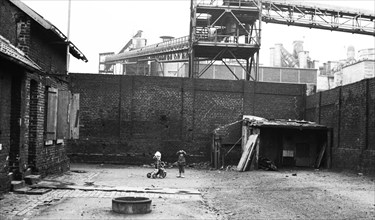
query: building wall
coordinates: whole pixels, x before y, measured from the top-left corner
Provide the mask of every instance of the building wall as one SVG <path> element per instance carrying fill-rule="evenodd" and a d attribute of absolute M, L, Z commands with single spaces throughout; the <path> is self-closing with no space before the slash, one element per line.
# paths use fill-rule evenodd
<path fill-rule="evenodd" d="M 35 147 L 35 167 L 32 168 L 35 172 L 44 176 L 63 172 L 68 170 L 70 161 L 67 156 L 65 143 L 57 144 L 55 139 L 51 144 L 45 144 L 46 138 L 45 134 L 46 128 L 46 103 L 47 99 L 46 88 L 50 87 L 58 89 L 58 91 L 68 91 L 68 85 L 67 81 L 43 77 L 32 74 L 28 74 L 26 78 L 25 96 L 26 102 L 24 103 L 25 107 L 23 119 L 23 123 L 24 131 L 22 132 L 24 141 L 22 154 L 21 155 L 23 168 L 27 168 L 31 166 L 31 161 L 29 161 L 29 148 L 31 145 L 30 140 L 33 140 Z M 32 94 L 30 93 L 31 83 L 32 79 L 36 84 L 36 91 Z M 31 106 L 30 95 L 35 96 L 31 98 L 35 104 Z M 36 118 L 31 119 L 30 116 L 31 115 Z M 33 124 L 29 123 L 33 119 Z M 31 133 L 33 137 L 28 137 Z"/>
<path fill-rule="evenodd" d="M 183 147 L 191 156 L 189 162 L 209 160 L 212 133 L 215 128 L 240 120 L 244 114 L 272 118 L 303 119 L 305 85 L 300 85 L 269 83 L 256 83 L 244 81 L 237 81 L 164 77 L 153 77 L 129 76 L 81 74 L 70 74 L 72 93 L 80 93 L 80 140 L 69 141 L 69 154 L 71 159 L 75 161 L 94 162 L 124 163 L 133 164 L 149 163 L 155 151 L 161 151 L 164 160 L 174 162 L 176 152 Z M 234 143 L 241 135 L 240 122 L 233 126 L 238 126 L 238 137 L 227 137 L 227 143 Z"/>
<path fill-rule="evenodd" d="M 258 80 L 264 82 L 289 83 L 306 84 L 317 85 L 317 69 L 290 68 L 280 67 L 272 67 L 260 66 Z M 245 71 L 241 66 L 237 65 L 227 65 L 232 69 L 233 73 L 223 64 L 214 64 L 205 71 L 200 78 L 215 79 L 236 80 L 236 76 L 239 79 L 245 79 Z M 185 68 L 180 68 L 178 72 L 181 76 L 188 77 L 188 66 L 189 65 L 185 64 Z M 201 71 L 205 68 L 206 64 L 199 64 L 199 71 Z"/>
<path fill-rule="evenodd" d="M 342 85 L 344 85 L 360 81 L 360 80 L 368 78 L 373 78 L 375 73 L 374 74 L 375 68 L 375 61 L 373 60 L 364 60 L 366 61 L 361 61 L 351 65 L 347 66 L 342 69 Z"/>
<path fill-rule="evenodd" d="M 333 129 L 332 166 L 335 168 L 349 169 L 362 172 L 375 173 L 375 91 L 375 79 L 372 78 L 322 92 L 307 97 L 306 102 L 306 120 L 314 121 L 327 126 Z"/>
<path fill-rule="evenodd" d="M 7 0 L 0 0 L 0 34 L 7 39 L 14 45 L 20 49 L 41 67 L 46 72 L 52 74 L 66 74 L 66 45 L 56 35 L 52 34 L 51 30 L 47 30 L 43 28 L 37 23 L 29 17 L 17 7 Z"/>
<path fill-rule="evenodd" d="M 0 142 L 1 146 L 0 155 L 0 191 L 5 191 L 9 190 L 10 182 L 11 178 L 17 179 L 22 178 L 28 173 L 28 167 L 32 170 L 34 174 L 41 174 L 42 176 L 59 173 L 66 171 L 69 167 L 69 159 L 66 154 L 65 143 L 57 144 L 54 142 L 50 145 L 45 145 L 46 94 L 46 87 L 50 87 L 57 88 L 61 90 L 67 90 L 68 86 L 67 82 L 26 72 L 24 69 L 15 64 L 0 58 L 1 63 L 0 74 Z M 30 154 L 34 155 L 35 160 L 33 163 L 30 159 Z M 29 92 L 32 87 L 34 92 Z M 13 176 L 7 175 L 12 172 Z"/>
<path fill-rule="evenodd" d="M 0 143 L 1 147 L 0 152 L 0 192 L 5 191 L 9 188 L 10 184 L 10 180 L 8 177 L 9 168 L 8 164 L 10 147 L 10 132 L 11 110 L 11 90 L 12 78 L 10 73 L 5 71 L 1 67 L 0 72 Z M 0 60 L 2 62 L 2 66 L 6 66 L 7 65 L 4 60 Z"/>

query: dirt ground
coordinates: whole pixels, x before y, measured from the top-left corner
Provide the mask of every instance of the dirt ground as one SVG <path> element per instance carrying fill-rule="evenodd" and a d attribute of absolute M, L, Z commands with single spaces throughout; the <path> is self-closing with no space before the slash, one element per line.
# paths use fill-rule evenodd
<path fill-rule="evenodd" d="M 187 194 L 149 194 L 152 198 L 152 210 L 151 214 L 126 216 L 115 213 L 111 210 L 111 196 L 91 196 L 81 195 L 63 196 L 64 191 L 60 193 L 59 200 L 50 205 L 33 208 L 28 214 L 15 216 L 20 218 L 37 219 L 175 219 L 375 219 L 375 183 L 373 177 L 343 172 L 334 172 L 318 170 L 303 170 L 259 171 L 240 172 L 229 170 L 208 170 L 186 169 L 186 178 L 176 178 L 177 168 L 166 169 L 168 173 L 166 179 L 148 179 L 145 174 L 153 169 L 149 167 L 137 167 L 110 165 L 100 165 L 72 164 L 71 171 L 61 176 L 54 176 L 44 179 L 71 186 L 85 186 L 89 183 L 91 187 L 121 189 L 129 188 L 158 189 L 166 191 L 176 190 L 180 192 L 192 192 L 191 196 Z M 31 198 L 16 194 L 10 194 L 0 201 L 0 207 L 4 207 L 5 202 L 11 198 L 22 199 Z"/>

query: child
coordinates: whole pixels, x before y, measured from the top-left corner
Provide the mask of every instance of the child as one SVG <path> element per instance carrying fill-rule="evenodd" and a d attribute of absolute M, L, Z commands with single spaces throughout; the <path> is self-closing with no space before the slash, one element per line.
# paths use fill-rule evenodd
<path fill-rule="evenodd" d="M 186 158 L 185 160 L 186 152 L 183 150 L 179 150 L 177 153 L 178 157 L 178 161 L 177 162 L 179 169 L 179 175 L 176 176 L 179 177 L 184 178 L 184 174 L 185 168 L 184 168 L 186 164 Z"/>
<path fill-rule="evenodd" d="M 154 155 L 154 157 L 153 157 L 155 160 L 155 172 L 154 170 L 155 176 L 156 176 L 160 174 L 161 172 L 161 162 L 162 164 L 161 158 L 161 154 L 158 150 Z"/>

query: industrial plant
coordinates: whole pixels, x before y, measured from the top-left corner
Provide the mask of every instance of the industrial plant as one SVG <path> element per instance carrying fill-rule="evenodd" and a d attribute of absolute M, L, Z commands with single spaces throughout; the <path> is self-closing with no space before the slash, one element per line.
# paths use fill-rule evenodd
<path fill-rule="evenodd" d="M 99 53 L 98 73 L 69 72 L 70 56 L 85 62 L 89 60 L 68 37 L 55 26 L 20 0 L 0 0 L 0 219 L 95 219 L 132 218 L 131 214 L 142 214 L 134 218 L 164 219 L 371 219 L 374 215 L 375 135 L 375 49 L 372 44 L 360 49 L 347 44 L 345 58 L 320 60 L 304 38 L 300 39 L 293 33 L 286 35 L 291 42 L 283 42 L 272 28 L 272 47 L 261 49 L 266 23 L 324 30 L 328 35 L 332 32 L 360 35 L 375 39 L 375 13 L 370 11 L 330 6 L 308 2 L 259 0 L 190 0 L 189 31 L 185 36 L 162 35 L 160 42 L 150 44 L 139 26 L 116 50 L 99 52 L 100 41 L 107 43 L 119 35 L 111 35 L 85 14 L 85 40 L 100 32 L 108 38 L 95 41 L 95 56 Z M 130 5 L 140 1 L 108 1 L 109 4 L 122 4 L 122 17 Z M 261 51 L 269 51 L 269 65 L 260 64 Z M 116 27 L 131 29 L 132 21 L 116 23 Z M 78 1 L 85 9 L 91 7 L 94 2 Z M 170 9 L 163 1 L 158 1 L 158 6 Z M 143 4 L 135 13 L 140 14 L 146 9 Z M 153 23 L 152 16 L 145 15 L 148 24 Z M 94 15 L 109 24 L 104 15 Z M 173 27 L 158 23 L 155 27 Z M 160 14 L 159 10 L 148 8 Z"/>
<path fill-rule="evenodd" d="M 259 63 L 259 59 L 261 32 L 261 22 L 289 25 L 371 35 L 371 17 L 370 12 L 366 12 L 358 18 L 355 11 L 346 8 L 336 9 L 331 9 L 326 5 L 299 3 L 294 4 L 274 1 L 193 1 L 190 29 L 190 35 L 183 37 L 161 36 L 162 42 L 147 46 L 147 39 L 143 38 L 141 29 L 126 43 L 118 53 L 112 52 L 99 53 L 99 73 L 103 74 L 178 77 L 237 80 L 307 84 L 307 95 L 357 81 L 361 79 L 371 77 L 372 60 L 373 48 L 359 50 L 359 58 L 355 60 L 354 55 L 348 55 L 348 59 L 339 61 L 321 61 L 317 58 L 311 58 L 308 50 L 304 50 L 303 41 L 296 39 L 293 43 L 293 51 L 288 51 L 281 42 L 270 48 L 269 66 L 265 66 Z M 353 64 L 358 61 L 365 60 L 361 68 L 367 70 L 355 76 L 346 76 L 342 72 L 343 67 Z M 354 19 L 360 19 L 362 26 L 357 29 L 358 23 L 347 24 Z M 348 53 L 355 54 L 354 48 L 348 47 Z M 285 20 L 287 14 L 292 20 Z M 331 24 L 328 19 L 334 20 Z M 261 12 L 257 11 L 262 8 Z"/>

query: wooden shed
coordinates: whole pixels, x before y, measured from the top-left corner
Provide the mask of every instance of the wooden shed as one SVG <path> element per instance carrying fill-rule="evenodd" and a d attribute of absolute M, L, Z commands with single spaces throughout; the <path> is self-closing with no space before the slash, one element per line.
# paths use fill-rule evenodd
<path fill-rule="evenodd" d="M 272 161 L 278 168 L 289 167 L 313 167 L 317 168 L 321 166 L 330 167 L 331 135 L 331 131 L 325 126 L 311 122 L 300 120 L 292 120 L 278 119 L 270 120 L 258 117 L 245 115 L 243 116 L 242 125 L 241 149 L 242 155 L 236 168 L 240 171 L 248 170 L 251 168 L 257 169 L 258 167 L 260 158 Z M 213 140 L 213 157 L 212 161 L 215 168 L 222 167 L 227 159 L 225 157 L 231 149 L 227 150 L 222 148 L 220 141 L 221 140 L 220 133 L 216 129 Z"/>

